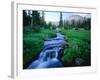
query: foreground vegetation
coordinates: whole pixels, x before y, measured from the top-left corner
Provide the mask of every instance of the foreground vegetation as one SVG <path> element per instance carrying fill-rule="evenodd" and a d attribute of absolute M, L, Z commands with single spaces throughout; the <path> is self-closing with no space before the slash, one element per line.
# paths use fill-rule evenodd
<path fill-rule="evenodd" d="M 65 39 L 67 40 L 68 39 L 69 48 L 67 48 L 64 50 L 64 54 L 62 60 L 62 61 L 64 65 L 64 66 L 68 67 L 69 66 L 76 66 L 75 61 L 75 59 L 80 58 L 83 60 L 84 60 L 80 66 L 85 66 L 86 64 L 86 66 L 90 65 L 90 42 L 91 44 L 90 39 L 90 31 L 86 30 L 79 30 L 81 29 L 77 30 L 71 29 L 72 30 L 67 30 L 63 29 L 65 30 L 62 29 L 60 32 L 65 35 Z M 23 40 L 23 68 L 27 68 L 29 64 L 33 61 L 38 58 L 39 53 L 43 47 L 44 41 L 46 38 L 50 38 L 55 37 L 55 33 L 54 35 L 55 31 L 54 30 L 46 29 L 41 29 L 41 31 L 37 33 L 35 32 L 28 32 L 24 33 Z"/>
<path fill-rule="evenodd" d="M 23 38 L 23 66 L 24 64 L 23 68 L 27 68 L 30 63 L 34 60 L 37 59 L 37 58 L 39 54 L 39 53 L 43 47 L 44 41 L 47 37 L 48 38 L 55 37 L 54 33 L 56 33 L 52 30 L 46 29 L 44 30 L 44 29 L 39 32 L 38 33 L 34 32 L 25 32 Z"/>
<path fill-rule="evenodd" d="M 62 59 L 65 67 L 66 66 L 78 66 L 75 64 L 75 60 L 78 58 L 80 58 L 82 60 L 84 61 L 79 65 L 82 66 L 86 66 L 90 65 L 90 58 L 91 60 L 90 56 L 91 58 L 90 51 L 91 51 L 90 48 L 90 43 L 91 45 L 90 38 L 90 31 L 84 30 L 62 30 L 62 32 L 65 36 L 66 40 L 68 37 L 69 48 L 65 49 L 63 58 Z"/>

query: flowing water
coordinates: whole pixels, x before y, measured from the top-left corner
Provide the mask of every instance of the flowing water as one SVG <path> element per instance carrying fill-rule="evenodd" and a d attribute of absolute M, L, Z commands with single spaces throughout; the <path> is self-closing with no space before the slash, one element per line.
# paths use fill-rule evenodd
<path fill-rule="evenodd" d="M 66 42 L 64 38 L 64 35 L 60 34 L 61 33 L 56 33 L 57 37 L 49 39 L 46 39 L 44 43 L 44 46 L 39 55 L 37 60 L 33 61 L 29 66 L 28 69 L 41 68 L 50 68 L 63 67 L 63 65 L 61 61 L 61 59 L 63 55 L 64 47 L 66 46 Z"/>

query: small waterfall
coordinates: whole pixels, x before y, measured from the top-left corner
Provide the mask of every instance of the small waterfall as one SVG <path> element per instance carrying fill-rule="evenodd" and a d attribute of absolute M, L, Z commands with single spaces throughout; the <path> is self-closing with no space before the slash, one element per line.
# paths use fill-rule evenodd
<path fill-rule="evenodd" d="M 45 50 L 42 52 L 40 54 L 38 59 L 42 61 L 47 61 L 53 58 L 57 58 L 58 56 L 58 51 L 57 53 L 58 49 L 56 46 L 55 48 L 50 50 L 50 49 Z"/>
<path fill-rule="evenodd" d="M 56 38 L 48 39 L 44 42 L 44 46 L 40 53 L 40 54 L 37 60 L 33 61 L 32 64 L 29 65 L 28 69 L 35 68 L 48 68 L 53 67 L 51 68 L 58 67 L 63 67 L 63 66 L 60 60 L 62 57 L 61 55 L 63 55 L 62 51 L 65 49 L 63 49 L 64 47 L 62 46 L 66 46 L 66 41 L 64 39 L 64 35 L 60 34 L 61 33 L 56 33 L 57 37 Z"/>

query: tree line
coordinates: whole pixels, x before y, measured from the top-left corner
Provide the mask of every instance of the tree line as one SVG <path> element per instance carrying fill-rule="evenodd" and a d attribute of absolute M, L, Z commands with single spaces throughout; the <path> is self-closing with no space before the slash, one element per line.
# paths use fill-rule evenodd
<path fill-rule="evenodd" d="M 59 20 L 58 25 L 52 24 L 52 22 L 46 23 L 45 18 L 45 12 L 43 11 L 37 11 L 33 10 L 35 11 L 29 10 L 23 10 L 23 27 L 24 31 L 36 31 L 37 32 L 41 30 L 41 28 L 47 28 L 52 29 L 59 28 L 70 29 L 74 28 L 76 30 L 80 28 L 87 29 L 85 30 L 90 30 L 91 24 L 91 18 L 84 18 L 84 20 L 83 21 L 79 20 L 77 21 L 73 20 L 69 21 L 67 20 L 63 20 L 63 16 L 62 18 L 63 14 L 62 13 L 64 12 L 59 12 L 60 15 L 59 18 L 60 16 Z"/>

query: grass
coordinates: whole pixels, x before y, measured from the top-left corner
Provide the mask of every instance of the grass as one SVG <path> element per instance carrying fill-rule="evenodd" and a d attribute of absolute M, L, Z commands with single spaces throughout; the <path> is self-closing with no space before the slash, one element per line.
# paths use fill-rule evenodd
<path fill-rule="evenodd" d="M 42 31 L 37 33 L 35 32 L 28 32 L 24 33 L 23 40 L 23 68 L 27 68 L 30 63 L 37 58 L 41 49 L 43 48 L 44 40 L 49 37 L 54 37 L 55 35 L 54 36 L 54 31 L 52 30 L 53 31 L 46 29 L 44 30 L 40 30 Z"/>
<path fill-rule="evenodd" d="M 90 56 L 91 58 L 90 49 L 90 43 L 91 45 L 90 38 L 90 31 L 84 30 L 62 30 L 61 32 L 64 34 L 66 39 L 68 39 L 69 47 L 70 48 L 65 49 L 64 53 L 64 57 L 62 59 L 65 66 L 76 66 L 75 63 L 75 59 L 80 58 L 84 60 L 84 63 L 80 65 L 85 66 L 91 65 L 90 64 L 90 58 L 91 60 Z"/>
<path fill-rule="evenodd" d="M 81 65 L 90 65 L 90 42 L 91 44 L 90 39 L 90 31 L 84 30 L 63 30 L 62 28 L 61 33 L 65 35 L 65 39 L 68 39 L 69 48 L 66 48 L 64 51 L 64 56 L 62 57 L 62 61 L 64 65 L 64 66 L 68 67 L 66 66 L 75 66 L 75 60 L 76 58 L 80 58 L 84 60 L 84 63 Z M 41 29 L 41 31 L 37 33 L 35 32 L 28 32 L 24 33 L 23 40 L 23 67 L 24 69 L 27 68 L 30 63 L 36 59 L 37 59 L 38 56 L 41 49 L 42 49 L 44 41 L 46 38 L 55 37 L 54 33 L 56 32 L 54 30 L 46 29 Z"/>

